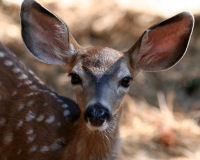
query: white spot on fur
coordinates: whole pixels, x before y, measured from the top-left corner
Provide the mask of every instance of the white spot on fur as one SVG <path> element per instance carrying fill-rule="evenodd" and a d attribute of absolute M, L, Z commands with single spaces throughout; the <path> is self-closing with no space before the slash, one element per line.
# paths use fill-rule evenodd
<path fill-rule="evenodd" d="M 56 94 L 52 92 L 50 92 L 50 95 L 56 98 L 57 98 Z"/>
<path fill-rule="evenodd" d="M 47 146 L 43 146 L 42 148 L 41 146 L 40 152 L 44 153 L 45 152 L 49 151 L 49 147 Z"/>
<path fill-rule="evenodd" d="M 31 129 L 27 131 L 26 134 L 29 135 L 33 134 L 35 132 L 33 131 L 35 130 Z"/>
<path fill-rule="evenodd" d="M 29 143 L 33 142 L 35 140 L 36 136 L 37 135 L 30 135 L 29 137 L 28 135 L 27 142 Z"/>
<path fill-rule="evenodd" d="M 0 52 L 0 58 L 3 58 L 5 56 L 3 52 Z"/>
<path fill-rule="evenodd" d="M 39 122 L 43 121 L 45 116 L 43 115 L 41 115 L 37 117 L 36 121 Z"/>
<path fill-rule="evenodd" d="M 37 146 L 35 145 L 34 145 L 29 149 L 29 153 L 35 152 L 37 150 Z"/>
<path fill-rule="evenodd" d="M 19 155 L 23 152 L 22 151 L 20 148 L 17 152 L 17 155 Z"/>
<path fill-rule="evenodd" d="M 62 138 L 58 138 L 60 139 L 57 139 L 54 143 L 50 145 L 50 149 L 53 151 L 57 150 L 63 147 L 62 146 L 61 144 L 65 144 L 66 143 L 64 139 Z"/>
<path fill-rule="evenodd" d="M 28 107 L 31 107 L 34 103 L 33 99 L 32 101 L 31 99 L 27 104 Z"/>
<path fill-rule="evenodd" d="M 25 94 L 25 97 L 33 96 L 34 94 L 34 92 L 30 92 L 32 93 Z"/>
<path fill-rule="evenodd" d="M 38 89 L 36 85 L 31 85 L 30 88 L 34 90 L 37 89 Z"/>
<path fill-rule="evenodd" d="M 18 105 L 18 111 L 20 111 L 24 108 L 24 104 L 22 103 Z"/>
<path fill-rule="evenodd" d="M 4 144 L 10 144 L 13 140 L 13 133 L 10 132 L 6 134 L 4 138 Z"/>
<path fill-rule="evenodd" d="M 55 118 L 55 116 L 53 115 L 50 116 L 44 121 L 49 124 L 54 122 Z"/>
<path fill-rule="evenodd" d="M 63 100 L 61 99 L 57 99 L 57 100 L 59 103 L 63 103 Z"/>
<path fill-rule="evenodd" d="M 17 91 L 15 91 L 10 95 L 12 96 L 16 96 L 17 95 Z"/>
<path fill-rule="evenodd" d="M 35 75 L 35 73 L 31 70 L 29 68 L 29 73 L 33 75 Z"/>
<path fill-rule="evenodd" d="M 13 65 L 13 62 L 9 60 L 6 60 L 4 63 L 5 66 L 9 66 L 8 67 Z"/>
<path fill-rule="evenodd" d="M 20 73 L 21 71 L 19 68 L 15 67 L 15 69 L 14 67 L 12 71 L 15 73 Z"/>
<path fill-rule="evenodd" d="M 43 84 L 45 83 L 41 81 L 35 74 L 32 70 L 29 70 L 29 73 L 33 75 L 31 76 L 35 76 L 34 77 L 39 83 Z"/>
<path fill-rule="evenodd" d="M 63 104 L 62 107 L 63 108 L 68 108 L 68 105 L 67 104 Z"/>
<path fill-rule="evenodd" d="M 33 92 L 26 94 L 25 97 L 30 97 L 31 96 L 38 95 L 40 93 L 38 92 Z"/>
<path fill-rule="evenodd" d="M 70 111 L 69 110 L 65 110 L 64 112 L 64 116 L 69 116 L 70 115 Z"/>
<path fill-rule="evenodd" d="M 53 143 L 50 147 L 52 151 L 53 151 L 57 150 L 61 148 L 61 145 L 57 144 L 58 143 Z"/>
<path fill-rule="evenodd" d="M 35 120 L 35 114 L 31 111 L 29 111 L 26 116 L 26 121 L 28 122 L 33 120 L 34 118 Z"/>
<path fill-rule="evenodd" d="M 24 85 L 22 83 L 18 83 L 17 86 L 17 88 L 19 88 Z"/>
<path fill-rule="evenodd" d="M 0 117 L 0 126 L 4 126 L 6 122 L 6 119 L 2 117 Z"/>
<path fill-rule="evenodd" d="M 32 84 L 32 81 L 28 80 L 24 82 L 27 86 L 28 85 Z"/>
<path fill-rule="evenodd" d="M 43 105 L 44 107 L 48 106 L 48 103 L 46 101 Z"/>
<path fill-rule="evenodd" d="M 18 78 L 21 80 L 27 79 L 29 77 L 27 75 L 23 74 L 21 74 Z"/>
<path fill-rule="evenodd" d="M 20 119 L 18 123 L 17 124 L 18 129 L 19 128 L 23 126 L 23 121 L 21 120 Z"/>

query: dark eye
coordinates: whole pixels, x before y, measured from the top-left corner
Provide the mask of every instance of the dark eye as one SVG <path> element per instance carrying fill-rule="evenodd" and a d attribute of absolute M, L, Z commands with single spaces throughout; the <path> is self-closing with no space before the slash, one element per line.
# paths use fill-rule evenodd
<path fill-rule="evenodd" d="M 80 76 L 74 73 L 70 73 L 69 75 L 71 78 L 71 82 L 74 86 L 75 85 L 81 84 L 82 80 L 81 80 Z"/>
<path fill-rule="evenodd" d="M 133 78 L 129 76 L 127 76 L 123 78 L 120 82 L 120 84 L 121 86 L 126 88 L 129 87 L 131 79 L 132 81 L 133 79 Z"/>

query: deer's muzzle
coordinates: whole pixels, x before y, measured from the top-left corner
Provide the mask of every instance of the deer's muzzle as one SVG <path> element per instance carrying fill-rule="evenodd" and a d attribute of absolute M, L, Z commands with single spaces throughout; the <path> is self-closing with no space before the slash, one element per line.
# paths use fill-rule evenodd
<path fill-rule="evenodd" d="M 87 108 L 85 111 L 84 116 L 86 122 L 90 122 L 90 124 L 96 127 L 100 127 L 103 123 L 110 120 L 111 116 L 111 115 L 108 109 L 102 105 L 98 103 L 97 104 L 91 105 L 88 107 Z"/>

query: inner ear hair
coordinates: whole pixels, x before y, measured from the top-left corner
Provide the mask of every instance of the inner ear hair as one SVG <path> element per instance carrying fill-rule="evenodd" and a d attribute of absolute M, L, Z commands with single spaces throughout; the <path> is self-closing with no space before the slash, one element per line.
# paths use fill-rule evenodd
<path fill-rule="evenodd" d="M 66 65 L 70 65 L 73 58 L 77 55 L 78 51 L 77 51 L 80 47 L 71 34 L 66 24 L 60 19 L 48 10 L 42 6 L 37 2 L 33 0 L 26 0 L 22 3 L 21 12 L 21 16 L 22 36 L 25 44 L 28 49 L 34 57 L 41 61 L 45 63 L 51 64 Z"/>
<path fill-rule="evenodd" d="M 188 45 L 192 32 L 194 24 L 194 18 L 192 14 L 188 12 L 183 12 L 175 16 L 153 26 L 146 30 L 139 39 L 126 53 L 127 57 L 128 56 L 131 67 L 135 70 L 152 71 L 159 71 L 168 69 L 176 64 L 184 55 Z"/>

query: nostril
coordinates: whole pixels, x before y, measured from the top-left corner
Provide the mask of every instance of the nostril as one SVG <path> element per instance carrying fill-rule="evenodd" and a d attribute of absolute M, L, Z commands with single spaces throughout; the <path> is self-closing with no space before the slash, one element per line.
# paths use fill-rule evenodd
<path fill-rule="evenodd" d="M 106 112 L 105 109 L 99 109 L 98 113 L 101 118 L 101 116 L 104 117 L 106 113 L 104 112 Z"/>
<path fill-rule="evenodd" d="M 100 109 L 98 114 L 100 118 L 102 118 L 108 120 L 110 119 L 110 115 L 108 109 L 104 108 Z"/>
<path fill-rule="evenodd" d="M 101 106 L 93 105 L 94 106 L 89 106 L 85 112 L 85 120 L 90 122 L 92 125 L 97 126 L 101 126 L 106 120 L 110 120 L 110 114 L 107 108 Z"/>

